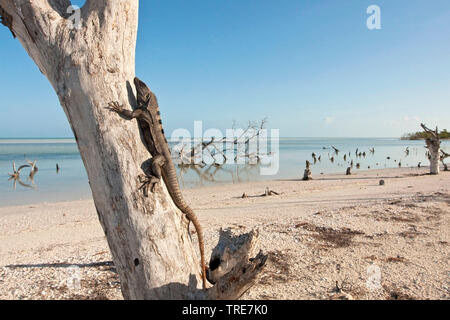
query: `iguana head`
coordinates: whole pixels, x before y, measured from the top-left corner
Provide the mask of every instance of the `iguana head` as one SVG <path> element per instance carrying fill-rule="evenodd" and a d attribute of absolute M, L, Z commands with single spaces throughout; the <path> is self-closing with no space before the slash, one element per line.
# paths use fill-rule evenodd
<path fill-rule="evenodd" d="M 139 78 L 135 77 L 134 82 L 136 88 L 137 94 L 137 103 L 139 108 L 147 108 L 149 104 L 152 94 L 150 90 L 144 82 L 139 79 Z"/>

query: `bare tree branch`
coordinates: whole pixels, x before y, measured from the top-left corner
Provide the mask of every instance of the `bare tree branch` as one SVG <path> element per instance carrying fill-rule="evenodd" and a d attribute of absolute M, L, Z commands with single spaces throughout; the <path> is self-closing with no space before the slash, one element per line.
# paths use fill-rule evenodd
<path fill-rule="evenodd" d="M 429 129 L 425 124 L 422 123 L 420 124 L 421 126 L 424 130 L 426 132 L 430 134 L 435 138 L 439 139 L 438 127 L 437 126 L 435 130 L 433 130 Z"/>

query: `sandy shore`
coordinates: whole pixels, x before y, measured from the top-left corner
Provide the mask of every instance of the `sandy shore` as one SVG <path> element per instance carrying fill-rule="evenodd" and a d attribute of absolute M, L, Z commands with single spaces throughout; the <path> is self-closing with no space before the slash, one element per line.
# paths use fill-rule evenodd
<path fill-rule="evenodd" d="M 257 227 L 260 231 L 260 246 L 269 253 L 267 266 L 256 285 L 244 295 L 243 299 L 332 299 L 341 297 L 359 299 L 450 299 L 449 243 L 450 239 L 450 172 L 443 172 L 438 176 L 424 175 L 427 169 L 405 168 L 364 171 L 357 171 L 353 176 L 335 175 L 315 176 L 313 181 L 285 180 L 225 185 L 184 191 L 185 195 L 204 225 L 207 257 L 218 240 L 218 228 L 231 228 L 243 233 Z M 92 201 L 76 201 L 0 208 L 0 299 L 121 299 L 120 286 Z M 68 286 L 68 277 L 77 272 L 81 280 L 80 285 Z M 269 197 L 252 197 L 264 193 L 266 186 L 282 194 Z M 385 186 L 378 185 L 380 178 L 385 180 Z M 240 198 L 244 192 L 251 197 L 245 199 Z"/>

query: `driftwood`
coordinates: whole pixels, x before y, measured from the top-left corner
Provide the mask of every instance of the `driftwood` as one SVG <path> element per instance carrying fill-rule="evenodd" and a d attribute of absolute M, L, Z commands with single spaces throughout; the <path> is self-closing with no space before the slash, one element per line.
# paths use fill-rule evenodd
<path fill-rule="evenodd" d="M 241 198 L 258 197 L 266 197 L 275 195 L 279 195 L 281 194 L 277 192 L 272 190 L 267 187 L 264 193 L 259 195 L 253 196 L 248 196 L 247 193 L 244 192 Z"/>
<path fill-rule="evenodd" d="M 16 187 L 17 183 L 18 183 L 23 186 L 28 188 L 32 188 L 34 187 L 30 185 L 25 183 L 21 180 L 20 175 L 21 170 L 25 168 L 30 167 L 30 165 L 24 165 L 20 166 L 16 171 L 16 165 L 14 161 L 13 161 L 12 165 L 13 169 L 13 173 L 11 174 L 12 173 L 7 174 L 11 177 L 8 180 L 8 181 L 13 180 L 13 188 L 15 191 Z"/>
<path fill-rule="evenodd" d="M 261 197 L 265 197 L 275 195 L 279 195 L 279 193 L 272 190 L 271 190 L 267 187 L 264 194 L 261 195 Z"/>
<path fill-rule="evenodd" d="M 425 140 L 426 144 L 426 148 L 427 148 L 429 153 L 430 169 L 430 174 L 435 175 L 439 174 L 440 147 L 440 141 L 438 129 L 436 126 L 436 130 L 432 130 L 428 128 L 423 124 L 420 125 L 423 129 L 428 135 L 428 136 Z"/>
<path fill-rule="evenodd" d="M 29 177 L 32 182 L 34 179 L 35 174 L 38 172 L 38 167 L 36 165 L 36 161 L 37 163 L 36 159 L 34 162 L 28 161 L 27 161 L 31 168 L 30 171 Z"/>
<path fill-rule="evenodd" d="M 10 176 L 9 180 L 16 179 L 20 178 L 20 174 L 21 170 L 27 167 L 30 167 L 30 165 L 24 165 L 20 166 L 16 171 L 16 165 L 14 161 L 13 161 L 12 165 L 13 169 L 13 173 L 8 173 L 9 177 Z"/>
<path fill-rule="evenodd" d="M 257 249 L 259 234 L 258 230 L 254 230 L 249 233 L 238 235 L 233 234 L 229 228 L 228 230 L 220 230 L 218 245 L 213 249 L 209 265 L 210 267 L 207 273 L 208 281 L 216 285 L 205 293 L 209 299 L 234 299 L 241 296 L 246 291 L 254 284 L 257 275 L 263 268 L 268 257 Z"/>
<path fill-rule="evenodd" d="M 204 155 L 208 155 L 212 158 L 213 164 L 218 164 L 217 154 L 221 155 L 221 160 L 224 164 L 231 160 L 227 156 L 230 147 L 235 151 L 236 145 L 242 145 L 246 147 L 242 149 L 236 149 L 237 153 L 232 161 L 236 162 L 241 158 L 253 159 L 257 162 L 261 162 L 262 157 L 272 154 L 270 153 L 260 153 L 258 145 L 256 152 L 252 153 L 249 152 L 249 143 L 255 138 L 259 137 L 267 124 L 267 119 L 264 119 L 259 122 L 255 121 L 250 121 L 246 128 L 236 137 L 231 140 L 227 140 L 225 136 L 217 140 L 214 136 L 208 141 L 200 141 L 190 148 L 188 144 L 182 144 L 181 148 L 175 153 L 175 161 L 184 165 L 198 166 L 202 167 L 208 165 L 203 161 Z M 235 130 L 235 122 L 233 125 L 233 133 Z M 201 161 L 196 160 L 201 158 Z"/>

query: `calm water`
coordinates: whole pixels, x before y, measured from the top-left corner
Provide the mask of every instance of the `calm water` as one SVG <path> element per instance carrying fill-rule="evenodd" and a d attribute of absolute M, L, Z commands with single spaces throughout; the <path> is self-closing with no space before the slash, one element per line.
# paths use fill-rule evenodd
<path fill-rule="evenodd" d="M 194 169 L 178 169 L 180 183 L 183 188 L 190 188 L 211 184 L 236 182 L 283 178 L 298 178 L 302 176 L 306 159 L 312 162 L 311 153 L 315 153 L 317 157 L 321 156 L 321 161 L 312 166 L 312 174 L 344 172 L 351 160 L 361 164 L 361 169 L 388 168 L 397 167 L 400 160 L 403 166 L 417 166 L 419 161 L 424 165 L 428 165 L 423 141 L 404 141 L 397 139 L 382 138 L 378 139 L 370 138 L 281 138 L 279 146 L 279 154 L 280 158 L 278 175 L 272 176 L 261 176 L 259 165 L 226 165 L 222 167 L 210 166 Z M 0 139 L 0 206 L 83 199 L 91 198 L 87 176 L 74 139 Z M 12 173 L 12 161 L 16 162 L 17 167 L 26 164 L 26 160 L 37 161 L 38 171 L 34 178 L 34 185 L 28 178 L 28 168 L 24 169 L 21 175 L 23 183 L 31 186 L 32 188 L 18 184 L 14 190 L 12 181 L 8 181 L 8 173 Z M 356 147 L 362 152 L 366 152 L 366 157 L 356 158 L 355 153 Z M 450 141 L 443 141 L 442 146 L 445 151 L 450 152 Z M 340 151 L 337 156 L 331 146 L 337 147 Z M 60 168 L 59 174 L 55 171 L 57 162 Z M 407 157 L 404 150 L 409 147 L 410 152 Z M 369 152 L 369 148 L 375 148 L 374 155 Z M 343 155 L 347 153 L 347 162 L 343 160 Z M 332 156 L 335 159 L 333 163 L 329 160 Z"/>

